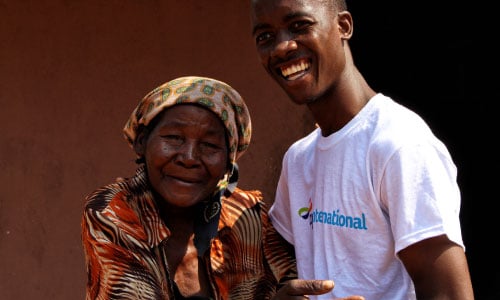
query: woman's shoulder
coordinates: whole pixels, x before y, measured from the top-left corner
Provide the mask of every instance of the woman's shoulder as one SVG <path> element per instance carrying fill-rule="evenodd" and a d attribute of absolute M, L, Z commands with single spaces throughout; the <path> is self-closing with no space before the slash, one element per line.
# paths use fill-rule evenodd
<path fill-rule="evenodd" d="M 134 177 L 117 177 L 114 182 L 102 186 L 89 193 L 85 198 L 85 211 L 92 211 L 101 212 L 105 210 L 118 210 L 123 206 L 130 206 L 130 202 L 137 201 L 141 198 L 147 197 L 148 193 L 148 188 L 146 182 L 144 173 L 138 170 Z"/>
<path fill-rule="evenodd" d="M 240 188 L 236 187 L 229 197 L 226 197 L 226 200 L 230 202 L 234 202 L 235 201 L 247 207 L 258 205 L 256 204 L 261 205 L 263 202 L 263 195 L 261 191 L 259 190 L 244 190 Z"/>
<path fill-rule="evenodd" d="M 263 198 L 262 192 L 258 190 L 244 190 L 237 187 L 230 195 L 222 198 L 222 209 L 220 222 L 222 223 L 224 227 L 234 228 L 237 223 L 244 226 L 237 228 L 248 228 L 249 226 L 255 229 L 262 229 L 262 217 L 267 214 L 267 208 Z"/>
<path fill-rule="evenodd" d="M 95 190 L 85 198 L 84 211 L 84 216 L 89 217 L 93 222 L 98 223 L 130 224 L 136 224 L 140 223 L 141 215 L 149 215 L 150 211 L 154 211 L 154 206 L 149 203 L 153 201 L 147 198 L 147 193 L 133 185 L 131 179 L 118 178 L 115 182 L 103 186 Z"/>
<path fill-rule="evenodd" d="M 116 236 L 115 240 L 125 237 L 132 237 L 136 242 L 141 241 L 145 245 L 150 246 L 154 245 L 166 237 L 167 231 L 160 219 L 159 215 L 151 195 L 148 191 L 139 188 L 128 179 L 119 179 L 114 183 L 106 185 L 92 192 L 86 199 L 85 207 L 83 213 L 83 224 L 84 230 L 90 230 L 99 231 L 105 234 L 110 234 Z M 121 232 L 126 234 L 118 234 L 115 232 Z"/>
<path fill-rule="evenodd" d="M 117 182 L 105 185 L 98 188 L 93 191 L 85 197 L 85 211 L 92 211 L 101 212 L 108 208 L 112 200 L 120 199 L 119 198 L 124 195 L 124 190 L 117 179 Z"/>

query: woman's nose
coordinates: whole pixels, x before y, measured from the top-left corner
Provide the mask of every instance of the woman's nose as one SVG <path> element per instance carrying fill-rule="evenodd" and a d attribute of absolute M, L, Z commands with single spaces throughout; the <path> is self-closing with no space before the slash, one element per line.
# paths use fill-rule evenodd
<path fill-rule="evenodd" d="M 196 144 L 192 142 L 186 142 L 180 147 L 179 151 L 178 160 L 184 164 L 187 165 L 192 165 L 198 163 L 199 159 L 199 150 Z"/>

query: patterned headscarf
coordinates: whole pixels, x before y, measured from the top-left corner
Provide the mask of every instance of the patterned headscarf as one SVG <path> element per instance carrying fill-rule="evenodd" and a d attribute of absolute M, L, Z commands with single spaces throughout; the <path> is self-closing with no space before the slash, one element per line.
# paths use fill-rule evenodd
<path fill-rule="evenodd" d="M 178 78 L 165 83 L 154 89 L 143 98 L 131 115 L 123 130 L 125 138 L 132 148 L 142 126 L 147 126 L 153 118 L 165 109 L 173 106 L 179 104 L 191 103 L 200 105 L 216 114 L 222 120 L 227 132 L 229 143 L 229 158 L 232 164 L 247 150 L 251 139 L 251 121 L 248 109 L 243 99 L 237 91 L 226 83 L 211 78 L 194 76 L 187 76 Z"/>

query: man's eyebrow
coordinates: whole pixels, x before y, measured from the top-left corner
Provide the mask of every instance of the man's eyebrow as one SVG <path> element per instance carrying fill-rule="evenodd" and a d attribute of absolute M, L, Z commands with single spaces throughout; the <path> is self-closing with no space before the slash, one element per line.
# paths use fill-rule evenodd
<path fill-rule="evenodd" d="M 265 29 L 270 27 L 270 25 L 265 23 L 260 23 L 256 25 L 255 25 L 252 31 L 252 35 L 256 35 L 255 34 L 257 31 Z"/>
<path fill-rule="evenodd" d="M 308 13 L 302 12 L 292 12 L 286 15 L 285 14 L 284 21 L 286 22 L 291 20 L 292 19 L 300 17 L 308 17 L 309 15 Z"/>
<path fill-rule="evenodd" d="M 291 20 L 295 18 L 303 17 L 307 17 L 310 15 L 304 12 L 292 12 L 288 14 L 283 18 L 283 22 L 288 22 Z M 255 25 L 252 31 L 252 35 L 253 35 L 259 30 L 261 30 L 270 27 L 270 25 L 265 23 L 260 23 L 256 25 Z"/>

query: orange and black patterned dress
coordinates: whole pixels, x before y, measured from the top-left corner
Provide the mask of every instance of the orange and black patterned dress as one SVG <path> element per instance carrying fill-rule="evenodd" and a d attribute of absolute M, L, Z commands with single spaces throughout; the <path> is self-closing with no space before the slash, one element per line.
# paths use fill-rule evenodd
<path fill-rule="evenodd" d="M 170 278 L 164 248 L 164 244 L 170 235 L 170 231 L 162 222 L 149 188 L 143 168 L 139 168 L 135 176 L 129 179 L 121 180 L 97 190 L 88 196 L 82 219 L 82 235 L 87 275 L 86 299 L 174 299 L 174 287 Z M 254 299 L 270 299 L 281 282 L 296 277 L 296 268 L 293 250 L 277 233 L 271 225 L 267 215 L 267 209 L 259 191 L 244 191 L 237 188 L 230 197 L 222 197 L 222 207 L 217 236 L 212 240 L 210 250 L 204 258 L 211 279 L 212 293 L 215 299 L 233 299 L 237 300 Z"/>

